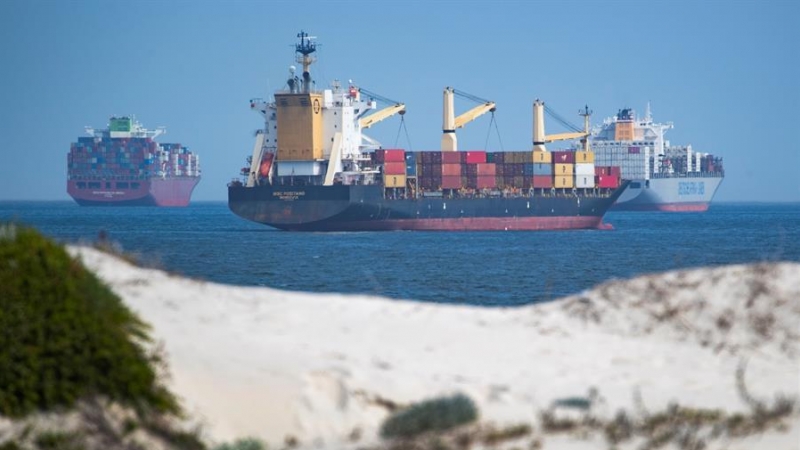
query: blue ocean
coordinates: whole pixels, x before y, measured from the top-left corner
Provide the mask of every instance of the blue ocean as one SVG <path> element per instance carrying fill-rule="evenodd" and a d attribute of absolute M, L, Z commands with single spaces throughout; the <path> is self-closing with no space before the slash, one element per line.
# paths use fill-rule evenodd
<path fill-rule="evenodd" d="M 241 219 L 230 212 L 225 202 L 195 202 L 185 208 L 125 207 L 90 208 L 66 202 L 0 202 L 0 222 L 14 221 L 30 225 L 62 243 L 94 243 L 101 232 L 124 251 L 135 255 L 144 265 L 161 268 L 188 277 L 232 285 L 261 286 L 297 291 L 374 294 L 398 299 L 493 306 L 509 306 L 545 301 L 581 291 L 608 280 L 676 269 L 769 261 L 800 261 L 800 204 L 772 204 L 714 203 L 707 213 L 609 212 L 603 220 L 615 229 L 542 232 L 413 232 L 295 233 L 279 231 Z"/>

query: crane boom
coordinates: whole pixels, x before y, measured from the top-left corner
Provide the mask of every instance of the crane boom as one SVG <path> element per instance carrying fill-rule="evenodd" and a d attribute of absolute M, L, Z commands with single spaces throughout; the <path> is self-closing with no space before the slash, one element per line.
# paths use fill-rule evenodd
<path fill-rule="evenodd" d="M 405 114 L 405 104 L 392 100 L 369 91 L 363 88 L 358 88 L 359 92 L 366 95 L 372 99 L 379 100 L 384 103 L 392 105 L 368 115 L 359 120 L 359 125 L 362 129 L 366 129 L 396 114 Z"/>
<path fill-rule="evenodd" d="M 563 133 L 551 135 L 546 135 L 544 139 L 545 144 L 550 142 L 566 140 L 577 139 L 585 137 L 589 135 L 589 133 L 581 132 L 575 132 L 571 133 Z"/>
<path fill-rule="evenodd" d="M 489 102 L 484 104 L 477 106 L 462 114 L 455 118 L 454 124 L 456 129 L 461 128 L 468 123 L 476 119 L 482 115 L 488 112 L 493 111 L 497 108 L 494 102 Z"/>
<path fill-rule="evenodd" d="M 396 114 L 405 114 L 405 105 L 401 103 L 396 105 L 390 106 L 360 119 L 359 124 L 362 129 L 366 129 L 377 123 L 378 123 Z"/>

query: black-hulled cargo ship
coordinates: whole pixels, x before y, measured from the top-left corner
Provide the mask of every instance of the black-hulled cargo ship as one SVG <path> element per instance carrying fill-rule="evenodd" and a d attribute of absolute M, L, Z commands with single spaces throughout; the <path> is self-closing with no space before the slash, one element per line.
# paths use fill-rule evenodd
<path fill-rule="evenodd" d="M 494 110 L 494 102 L 480 100 L 480 105 L 456 118 L 453 112 L 453 88 L 446 88 L 444 94 L 444 132 L 441 151 L 407 152 L 401 149 L 384 149 L 361 131 L 392 115 L 404 113 L 404 105 L 378 96 L 352 84 L 344 88 L 334 82 L 330 89 L 314 92 L 309 70 L 316 47 L 312 39 L 301 31 L 296 47 L 297 61 L 303 64 L 302 78 L 294 76 L 294 68 L 285 90 L 275 93 L 273 102 L 251 99 L 251 108 L 265 116 L 265 127 L 257 132 L 255 145 L 247 167 L 242 169 L 243 181 L 236 179 L 228 185 L 229 209 L 243 218 L 284 230 L 299 231 L 460 230 L 550 230 L 603 228 L 602 217 L 625 189 L 616 167 L 595 167 L 591 150 L 550 152 L 544 148 L 544 143 L 569 138 L 579 138 L 588 136 L 588 116 L 584 132 L 545 137 L 542 114 L 543 102 L 534 102 L 534 150 L 519 152 L 458 151 L 454 131 L 480 115 Z M 377 111 L 377 99 L 390 105 Z"/>

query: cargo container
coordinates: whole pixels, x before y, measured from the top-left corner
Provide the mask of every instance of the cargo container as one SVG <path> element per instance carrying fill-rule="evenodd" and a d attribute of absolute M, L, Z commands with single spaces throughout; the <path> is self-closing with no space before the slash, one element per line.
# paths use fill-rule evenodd
<path fill-rule="evenodd" d="M 574 175 L 575 165 L 573 164 L 556 163 L 554 166 L 554 174 L 557 176 L 569 176 Z"/>
<path fill-rule="evenodd" d="M 552 175 L 534 175 L 532 178 L 532 188 L 553 188 L 553 179 Z"/>
<path fill-rule="evenodd" d="M 484 151 L 467 151 L 465 152 L 460 152 L 462 155 L 462 161 L 460 162 L 471 164 L 485 163 L 487 162 L 486 158 L 488 154 Z"/>
<path fill-rule="evenodd" d="M 533 175 L 536 176 L 542 175 L 551 176 L 553 175 L 553 165 L 546 163 L 534 163 L 533 166 Z"/>
<path fill-rule="evenodd" d="M 459 176 L 442 176 L 441 181 L 441 189 L 460 189 L 462 186 L 462 182 L 460 174 Z"/>
<path fill-rule="evenodd" d="M 406 175 L 397 175 L 385 174 L 384 177 L 384 186 L 388 188 L 402 188 L 406 186 Z"/>
<path fill-rule="evenodd" d="M 553 160 L 552 159 L 552 153 L 547 151 L 533 151 L 532 158 L 534 163 L 544 163 L 551 164 Z"/>
<path fill-rule="evenodd" d="M 461 176 L 462 167 L 460 163 L 458 164 L 443 163 L 441 166 L 441 172 L 442 176 Z"/>
<path fill-rule="evenodd" d="M 575 175 L 585 175 L 593 177 L 596 173 L 594 163 L 575 163 Z"/>
<path fill-rule="evenodd" d="M 576 174 L 575 179 L 575 188 L 595 188 L 595 175 L 590 175 Z"/>
<path fill-rule="evenodd" d="M 496 165 L 493 163 L 485 163 L 481 164 L 477 164 L 477 176 L 490 176 L 494 177 L 496 174 Z"/>
<path fill-rule="evenodd" d="M 554 178 L 554 188 L 574 188 L 574 180 L 573 176 L 568 176 L 556 175 Z"/>
<path fill-rule="evenodd" d="M 596 177 L 596 183 L 597 187 L 602 188 L 616 188 L 620 186 L 620 180 L 618 176 L 610 175 L 600 175 Z"/>
<path fill-rule="evenodd" d="M 571 151 L 552 151 L 552 162 L 559 164 L 575 164 L 575 152 Z"/>
<path fill-rule="evenodd" d="M 388 175 L 405 175 L 407 166 L 405 162 L 392 162 L 388 161 L 384 163 L 384 173 Z"/>
<path fill-rule="evenodd" d="M 594 163 L 595 159 L 594 158 L 594 151 L 575 151 L 575 164 L 588 163 Z"/>
<path fill-rule="evenodd" d="M 460 165 L 461 161 L 461 156 L 460 152 L 449 151 L 447 152 L 441 152 L 441 160 L 442 164 L 456 164 Z"/>

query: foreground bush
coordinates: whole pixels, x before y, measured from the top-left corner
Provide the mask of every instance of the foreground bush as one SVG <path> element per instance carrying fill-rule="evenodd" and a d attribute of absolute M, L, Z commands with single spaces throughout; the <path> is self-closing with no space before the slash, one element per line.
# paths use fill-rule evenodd
<path fill-rule="evenodd" d="M 380 435 L 385 438 L 410 438 L 429 431 L 443 431 L 457 426 L 475 421 L 479 415 L 476 407 L 471 399 L 461 394 L 450 397 L 445 397 L 433 399 L 414 404 L 392 415 L 381 425 Z"/>
<path fill-rule="evenodd" d="M 149 341 L 147 325 L 121 303 L 117 297 L 77 260 L 69 256 L 63 247 L 52 242 L 31 228 L 0 223 L 0 416 L 20 417 L 35 410 L 48 410 L 60 406 L 71 406 L 84 396 L 103 395 L 110 399 L 135 408 L 138 412 L 179 413 L 179 408 L 174 396 L 158 383 L 156 368 L 162 362 L 158 357 L 147 352 L 143 345 Z"/>

